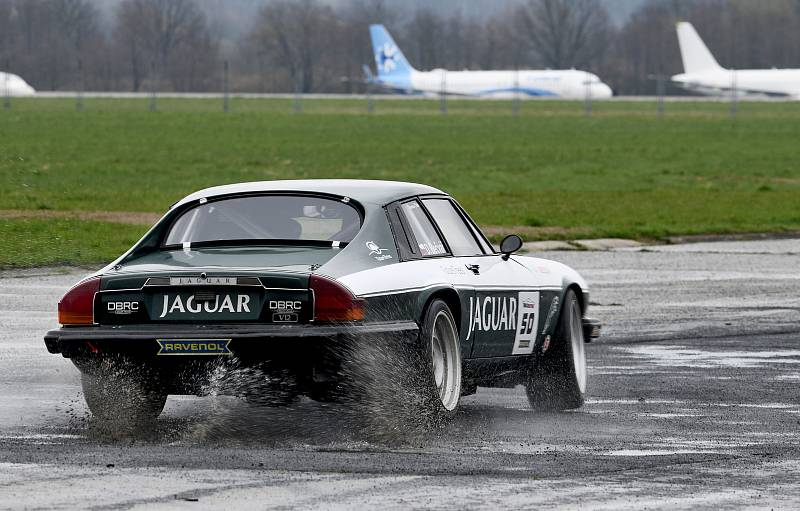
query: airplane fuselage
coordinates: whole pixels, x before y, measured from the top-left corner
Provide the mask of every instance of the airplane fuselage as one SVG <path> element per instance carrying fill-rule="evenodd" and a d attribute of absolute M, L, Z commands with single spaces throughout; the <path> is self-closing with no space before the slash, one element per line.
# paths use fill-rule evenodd
<path fill-rule="evenodd" d="M 720 95 L 729 96 L 735 94 L 740 97 L 752 96 L 757 97 L 788 97 L 800 99 L 800 69 L 746 69 L 740 70 L 718 69 L 699 72 L 678 74 L 671 78 L 674 83 L 687 90 L 706 95 Z"/>
<path fill-rule="evenodd" d="M 425 72 L 413 70 L 403 76 L 379 77 L 377 81 L 380 85 L 398 92 L 435 95 L 441 94 L 490 98 L 539 97 L 554 97 L 570 99 L 582 99 L 589 97 L 598 99 L 611 97 L 612 92 L 609 86 L 601 82 L 597 76 L 591 73 L 576 70 L 462 71 L 450 71 L 437 69 Z"/>
<path fill-rule="evenodd" d="M 596 98 L 607 98 L 612 96 L 612 90 L 594 74 L 579 70 L 508 70 L 486 71 L 451 71 L 440 69 L 429 71 L 419 71 L 413 68 L 384 26 L 370 24 L 370 30 L 377 76 L 373 76 L 367 66 L 364 71 L 370 82 L 397 93 L 431 95 L 450 95 L 486 98 L 516 98 L 555 97 L 573 99 Z"/>
<path fill-rule="evenodd" d="M 20 77 L 14 74 L 4 72 L 0 72 L 0 96 L 30 96 L 35 94 L 35 90 Z"/>

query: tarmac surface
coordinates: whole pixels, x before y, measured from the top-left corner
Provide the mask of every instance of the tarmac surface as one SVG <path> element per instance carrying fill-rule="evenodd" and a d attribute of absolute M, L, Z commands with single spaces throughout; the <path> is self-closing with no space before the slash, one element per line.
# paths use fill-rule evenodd
<path fill-rule="evenodd" d="M 800 499 L 800 239 L 687 244 L 593 252 L 548 252 L 542 255 L 577 268 L 592 285 L 591 314 L 604 322 L 603 338 L 588 345 L 589 397 L 585 407 L 569 413 L 537 413 L 529 410 L 523 389 L 480 389 L 476 395 L 463 398 L 458 417 L 443 429 L 407 438 L 400 430 L 392 441 L 376 441 L 338 408 L 304 400 L 289 409 L 258 409 L 230 397 L 171 397 L 155 429 L 132 433 L 99 431 L 93 426 L 81 396 L 78 373 L 68 360 L 46 353 L 41 336 L 54 325 L 57 298 L 84 272 L 74 270 L 38 270 L 0 274 L 0 509 L 214 509 L 239 507 L 260 509 L 453 508 L 728 509 L 754 508 L 797 509 Z"/>

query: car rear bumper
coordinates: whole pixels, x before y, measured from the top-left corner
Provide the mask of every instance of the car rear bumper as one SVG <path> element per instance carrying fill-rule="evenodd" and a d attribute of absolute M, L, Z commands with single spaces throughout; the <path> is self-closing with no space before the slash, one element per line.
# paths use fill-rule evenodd
<path fill-rule="evenodd" d="M 108 326 L 66 327 L 50 331 L 44 337 L 45 344 L 49 352 L 55 354 L 60 353 L 68 358 L 79 352 L 98 349 L 98 343 L 107 350 L 118 351 L 131 350 L 158 353 L 157 341 L 161 339 L 222 339 L 231 341 L 233 351 L 269 348 L 269 344 L 290 342 L 302 344 L 329 339 L 349 339 L 373 336 L 388 336 L 406 339 L 417 339 L 419 327 L 414 321 L 394 321 L 351 324 L 309 325 L 274 325 L 252 324 L 228 325 L 130 325 Z"/>

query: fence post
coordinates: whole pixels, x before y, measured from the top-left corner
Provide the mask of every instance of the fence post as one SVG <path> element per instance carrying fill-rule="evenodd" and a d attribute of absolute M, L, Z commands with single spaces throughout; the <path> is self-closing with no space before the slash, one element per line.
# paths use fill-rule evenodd
<path fill-rule="evenodd" d="M 227 113 L 229 110 L 229 61 L 225 59 L 224 63 L 223 76 L 223 111 Z"/>
<path fill-rule="evenodd" d="M 584 105 L 585 115 L 589 118 L 592 114 L 592 105 L 591 82 L 590 76 L 587 71 L 585 74 L 585 100 Z"/>
<path fill-rule="evenodd" d="M 446 70 L 443 69 L 441 72 L 440 98 L 440 113 L 445 114 L 447 113 L 446 84 Z"/>
<path fill-rule="evenodd" d="M 303 109 L 302 100 L 302 95 L 300 85 L 300 79 L 298 76 L 295 81 L 295 92 L 293 104 L 293 112 L 296 114 L 301 113 Z"/>
<path fill-rule="evenodd" d="M 664 101 L 666 81 L 667 76 L 660 74 L 647 74 L 647 80 L 652 80 L 656 81 L 657 110 L 657 117 L 662 118 L 664 114 L 665 101 Z"/>
<path fill-rule="evenodd" d="M 11 97 L 9 85 L 10 77 L 9 73 L 11 68 L 8 60 L 6 60 L 6 71 L 4 75 L 4 100 L 3 105 L 5 110 L 11 110 Z"/>
<path fill-rule="evenodd" d="M 79 56 L 77 63 L 78 65 L 79 83 L 76 100 L 76 110 L 81 112 L 84 108 L 83 98 L 84 90 L 84 79 L 82 63 L 82 60 Z"/>
<path fill-rule="evenodd" d="M 151 92 L 149 106 L 149 110 L 153 112 L 157 111 L 157 94 L 156 90 L 157 86 L 156 81 L 156 66 L 155 61 L 151 61 Z"/>

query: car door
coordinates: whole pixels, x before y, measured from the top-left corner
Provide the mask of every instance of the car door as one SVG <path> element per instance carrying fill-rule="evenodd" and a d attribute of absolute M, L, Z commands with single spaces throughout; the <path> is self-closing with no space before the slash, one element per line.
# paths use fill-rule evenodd
<path fill-rule="evenodd" d="M 466 340 L 471 346 L 470 357 L 475 358 L 531 354 L 533 350 L 539 325 L 540 295 L 534 284 L 534 278 L 530 270 L 512 259 L 504 260 L 500 254 L 496 254 L 463 210 L 451 199 L 443 197 L 424 197 L 421 201 L 435 223 L 453 257 L 470 270 L 473 292 L 468 305 L 463 308 L 462 316 L 466 314 Z"/>
<path fill-rule="evenodd" d="M 461 261 L 453 257 L 449 247 L 443 239 L 439 230 L 433 222 L 428 212 L 417 197 L 389 205 L 387 211 L 400 257 L 403 262 L 403 269 L 398 271 L 408 282 L 409 286 L 424 289 L 448 284 L 458 291 L 461 309 L 465 310 L 475 300 L 473 287 L 475 276 Z M 469 357 L 473 341 L 465 336 L 469 326 L 466 314 L 461 314 L 459 325 L 462 357 Z"/>

